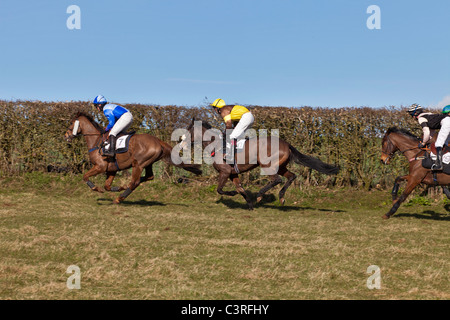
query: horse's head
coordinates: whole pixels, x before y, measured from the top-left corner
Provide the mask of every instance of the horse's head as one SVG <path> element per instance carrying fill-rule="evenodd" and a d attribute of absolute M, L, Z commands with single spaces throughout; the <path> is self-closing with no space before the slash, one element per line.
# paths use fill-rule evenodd
<path fill-rule="evenodd" d="M 72 139 L 81 133 L 80 118 L 79 116 L 73 119 L 64 136 L 65 140 L 69 143 L 73 140 Z"/>
<path fill-rule="evenodd" d="M 192 120 L 192 121 L 188 127 L 186 128 L 188 134 L 183 135 L 181 138 L 182 142 L 181 146 L 184 147 L 189 141 L 192 145 L 195 142 L 199 143 L 203 142 L 204 135 L 205 131 L 206 131 L 212 128 L 208 123 L 202 120 L 196 120 L 194 116 Z M 190 137 L 190 142 L 189 140 Z"/>
<path fill-rule="evenodd" d="M 418 149 L 417 144 L 418 146 L 419 139 L 415 136 L 406 130 L 394 127 L 390 127 L 382 139 L 382 148 L 381 161 L 385 164 L 389 164 L 395 152 L 399 151 L 403 153 L 410 150 Z"/>
<path fill-rule="evenodd" d="M 93 118 L 86 114 L 79 112 L 73 119 L 64 136 L 67 142 L 71 142 L 73 138 L 81 134 L 85 136 L 97 136 L 102 134 L 103 130 L 101 126 L 97 124 Z"/>
<path fill-rule="evenodd" d="M 382 145 L 381 162 L 385 164 L 389 164 L 391 159 L 395 153 L 395 152 L 399 150 L 397 146 L 392 142 L 390 138 L 391 132 L 387 131 L 385 135 L 382 140 Z"/>

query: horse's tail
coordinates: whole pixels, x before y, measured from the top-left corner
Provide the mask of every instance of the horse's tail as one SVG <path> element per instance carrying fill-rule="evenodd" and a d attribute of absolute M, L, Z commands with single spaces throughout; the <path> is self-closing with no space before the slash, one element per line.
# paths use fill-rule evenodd
<path fill-rule="evenodd" d="M 301 153 L 295 148 L 291 145 L 289 145 L 289 149 L 291 150 L 290 159 L 294 161 L 295 163 L 303 165 L 309 167 L 327 175 L 336 174 L 340 171 L 339 167 L 335 166 L 325 163 L 318 159 Z"/>
<path fill-rule="evenodd" d="M 165 142 L 160 140 L 161 146 L 163 149 L 163 153 L 162 160 L 169 164 L 173 165 L 176 167 L 184 169 L 197 175 L 201 175 L 202 174 L 202 170 L 200 169 L 200 165 L 196 164 L 186 164 L 182 163 L 178 164 L 173 163 L 171 156 L 172 148 L 169 144 Z"/>

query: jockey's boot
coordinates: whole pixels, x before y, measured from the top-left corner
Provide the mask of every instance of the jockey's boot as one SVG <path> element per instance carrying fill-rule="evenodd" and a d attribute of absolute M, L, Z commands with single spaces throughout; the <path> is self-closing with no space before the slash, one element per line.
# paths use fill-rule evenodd
<path fill-rule="evenodd" d="M 226 148 L 226 152 L 224 156 L 224 162 L 225 160 L 227 164 L 234 165 L 236 160 L 235 158 L 236 152 L 236 139 L 232 139 L 230 145 Z"/>
<path fill-rule="evenodd" d="M 436 147 L 437 155 L 436 155 L 437 157 L 434 163 L 431 168 L 432 171 L 441 171 L 443 170 L 442 159 L 442 148 L 440 147 Z"/>
<path fill-rule="evenodd" d="M 113 158 L 115 155 L 116 143 L 117 137 L 113 135 L 109 135 L 108 141 L 109 143 L 109 149 L 105 151 L 104 156 L 111 157 Z"/>
<path fill-rule="evenodd" d="M 222 149 L 223 155 L 223 159 L 224 163 L 226 163 L 228 155 L 228 150 L 225 136 L 224 135 L 223 141 L 223 145 Z"/>

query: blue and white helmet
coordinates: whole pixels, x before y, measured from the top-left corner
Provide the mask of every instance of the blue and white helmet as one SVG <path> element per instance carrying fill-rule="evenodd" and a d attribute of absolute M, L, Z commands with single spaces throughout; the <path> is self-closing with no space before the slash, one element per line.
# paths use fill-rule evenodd
<path fill-rule="evenodd" d="M 413 117 L 418 116 L 420 114 L 424 112 L 424 110 L 422 106 L 418 104 L 414 104 L 406 111 Z"/>
<path fill-rule="evenodd" d="M 93 103 L 95 107 L 99 107 L 103 108 L 107 103 L 107 102 L 106 98 L 102 95 L 98 95 L 98 97 L 97 95 L 93 101 Z"/>

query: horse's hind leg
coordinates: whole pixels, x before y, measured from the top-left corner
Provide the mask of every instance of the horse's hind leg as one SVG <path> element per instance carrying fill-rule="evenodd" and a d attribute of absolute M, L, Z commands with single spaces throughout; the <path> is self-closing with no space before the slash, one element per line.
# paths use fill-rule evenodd
<path fill-rule="evenodd" d="M 286 191 L 292 183 L 296 178 L 297 177 L 296 175 L 285 168 L 283 169 L 285 170 L 280 170 L 280 172 L 287 180 L 283 187 L 282 188 L 279 193 L 279 200 L 282 205 L 284 205 L 285 201 L 284 196 Z"/>
<path fill-rule="evenodd" d="M 150 180 L 152 180 L 154 179 L 154 175 L 152 169 L 152 164 L 145 168 L 145 176 L 140 178 L 140 183 Z"/>
<path fill-rule="evenodd" d="M 277 174 L 275 174 L 269 176 L 271 180 L 271 181 L 262 188 L 257 194 L 257 203 L 259 203 L 262 199 L 263 194 L 277 185 L 283 182 L 282 181 L 281 177 Z"/>

